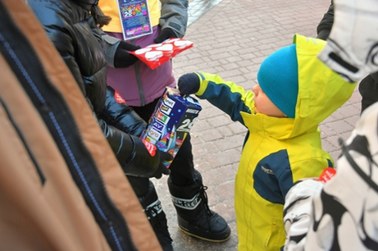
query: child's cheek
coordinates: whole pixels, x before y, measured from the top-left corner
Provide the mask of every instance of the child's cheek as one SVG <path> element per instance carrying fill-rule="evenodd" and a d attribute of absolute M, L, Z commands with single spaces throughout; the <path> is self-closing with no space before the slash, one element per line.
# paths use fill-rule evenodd
<path fill-rule="evenodd" d="M 258 99 L 255 99 L 254 106 L 255 113 L 258 113 L 259 111 L 259 103 Z"/>

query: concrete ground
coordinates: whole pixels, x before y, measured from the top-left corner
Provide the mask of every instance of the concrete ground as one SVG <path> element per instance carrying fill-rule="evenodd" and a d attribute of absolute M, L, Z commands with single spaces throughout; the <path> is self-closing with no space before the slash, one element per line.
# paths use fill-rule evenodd
<path fill-rule="evenodd" d="M 303 0 L 215 0 L 211 1 L 201 0 L 191 0 L 189 11 L 189 25 L 185 39 L 194 42 L 194 47 L 177 56 L 174 60 L 175 73 L 177 77 L 185 73 L 200 70 L 219 74 L 225 79 L 234 81 L 247 88 L 251 88 L 256 82 L 256 73 L 261 62 L 265 57 L 278 48 L 291 43 L 294 33 L 298 33 L 308 36 L 316 36 L 316 27 L 329 5 L 330 0 L 317 0 L 313 1 Z M 211 209 L 223 216 L 229 224 L 232 230 L 231 238 L 223 243 L 209 243 L 186 236 L 177 228 L 176 213 L 171 201 L 166 182 L 166 176 L 154 182 L 156 186 L 164 210 L 167 214 L 170 232 L 174 241 L 174 247 L 176 251 L 205 251 L 209 250 L 228 251 L 237 249 L 237 236 L 233 204 L 234 200 L 234 178 L 237 168 L 244 136 L 246 132 L 245 128 L 239 124 L 231 121 L 228 117 L 205 101 L 201 101 L 203 109 L 192 129 L 192 138 L 195 166 L 201 172 L 204 179 L 204 183 L 208 188 L 207 192 Z M 357 90 L 347 103 L 321 124 L 323 145 L 335 159 L 340 154 L 340 148 L 337 142 L 339 138 L 347 138 L 359 116 L 360 108 L 360 96 Z"/>

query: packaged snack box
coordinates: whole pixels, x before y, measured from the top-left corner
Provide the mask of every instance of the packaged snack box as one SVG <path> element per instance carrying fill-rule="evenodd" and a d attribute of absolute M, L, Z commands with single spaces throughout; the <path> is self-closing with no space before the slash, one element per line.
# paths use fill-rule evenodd
<path fill-rule="evenodd" d="M 173 88 L 167 87 L 165 92 L 157 104 L 154 112 L 149 121 L 149 123 L 145 131 L 143 132 L 141 137 L 147 146 L 149 143 L 154 145 L 161 151 L 170 153 L 174 158 L 185 139 L 193 124 L 194 120 L 199 114 L 202 108 L 198 101 L 190 96 L 184 97 L 180 95 L 178 90 Z M 168 169 L 172 161 L 164 163 Z"/>

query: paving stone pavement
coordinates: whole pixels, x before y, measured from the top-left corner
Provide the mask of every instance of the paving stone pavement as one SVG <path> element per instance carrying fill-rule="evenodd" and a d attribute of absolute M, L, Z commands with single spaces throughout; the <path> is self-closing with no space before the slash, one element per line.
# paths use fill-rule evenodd
<path fill-rule="evenodd" d="M 327 9 L 330 1 L 326 0 L 317 0 L 313 1 L 305 0 L 215 0 L 211 1 L 201 0 L 191 0 L 189 9 L 190 23 L 185 38 L 195 43 L 193 48 L 178 55 L 174 60 L 175 73 L 176 77 L 188 72 L 201 70 L 220 74 L 224 78 L 238 83 L 247 88 L 251 88 L 256 82 L 256 73 L 261 62 L 265 57 L 278 48 L 291 42 L 294 33 L 298 33 L 308 36 L 316 36 L 316 26 Z M 155 182 L 163 208 L 167 215 L 170 232 L 174 241 L 174 250 L 179 251 L 205 251 L 209 250 L 228 251 L 237 250 L 237 237 L 233 204 L 234 200 L 234 180 L 241 152 L 241 148 L 246 131 L 244 127 L 237 123 L 233 122 L 224 114 L 205 101 L 200 101 L 203 108 L 191 131 L 195 166 L 201 173 L 205 184 L 208 188 L 207 192 L 211 209 L 223 216 L 229 224 L 232 230 L 231 238 L 223 243 L 210 243 L 189 237 L 182 233 L 177 226 L 175 209 L 172 204 L 166 183 L 166 176 Z M 359 116 L 360 106 L 360 96 L 357 90 L 347 103 L 321 124 L 323 145 L 335 159 L 340 154 L 340 148 L 337 142 L 339 138 L 347 139 Z"/>

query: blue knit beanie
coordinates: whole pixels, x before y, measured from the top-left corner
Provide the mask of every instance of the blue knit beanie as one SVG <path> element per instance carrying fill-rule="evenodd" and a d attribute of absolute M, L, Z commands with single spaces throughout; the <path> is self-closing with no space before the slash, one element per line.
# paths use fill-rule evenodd
<path fill-rule="evenodd" d="M 298 67 L 295 44 L 284 47 L 276 51 L 264 59 L 257 74 L 258 83 L 262 89 L 269 98 L 284 114 L 290 118 L 294 118 L 298 92 Z"/>

